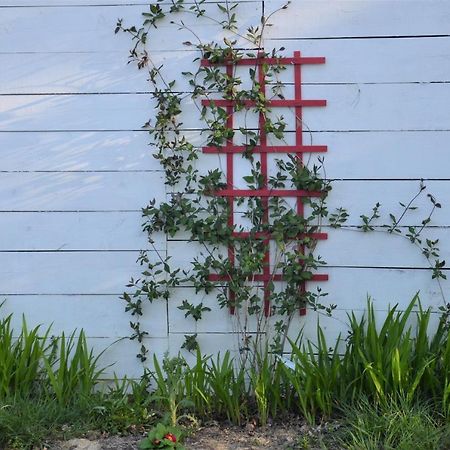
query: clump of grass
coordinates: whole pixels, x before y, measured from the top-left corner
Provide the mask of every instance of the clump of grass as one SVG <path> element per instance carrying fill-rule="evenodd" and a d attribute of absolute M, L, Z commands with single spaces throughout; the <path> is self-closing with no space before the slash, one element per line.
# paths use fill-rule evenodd
<path fill-rule="evenodd" d="M 358 321 L 353 313 L 349 314 L 350 337 L 343 359 L 343 369 L 349 388 L 346 394 L 346 401 L 357 398 L 362 395 L 368 396 L 374 401 L 384 401 L 389 396 L 397 396 L 404 397 L 409 401 L 413 400 L 421 390 L 433 390 L 436 383 L 434 369 L 440 351 L 429 337 L 431 310 L 423 311 L 416 295 L 404 311 L 399 311 L 397 306 L 390 308 L 382 324 L 377 324 L 373 304 L 369 299 L 367 303 L 367 313 Z M 440 347 L 448 337 L 443 335 L 438 339 Z M 413 307 L 418 307 L 419 311 L 413 315 Z"/>
<path fill-rule="evenodd" d="M 358 320 L 353 312 L 348 316 L 349 326 L 349 336 L 345 341 L 339 337 L 333 348 L 329 346 L 319 324 L 317 330 L 317 343 L 305 342 L 298 344 L 291 342 L 292 351 L 289 364 L 283 366 L 284 376 L 293 388 L 293 393 L 297 409 L 309 422 L 314 423 L 318 417 L 328 417 L 342 405 L 356 403 L 360 397 L 366 397 L 375 404 L 386 402 L 388 398 L 404 399 L 411 403 L 424 398 L 436 403 L 440 403 L 445 414 L 450 418 L 450 343 L 448 323 L 442 319 L 434 330 L 430 327 L 431 309 L 423 310 L 416 295 L 404 311 L 400 311 L 397 306 L 391 307 L 382 323 L 377 323 L 373 303 L 368 299 L 366 313 Z"/>
<path fill-rule="evenodd" d="M 248 396 L 246 388 L 244 368 L 237 366 L 231 356 L 230 352 L 226 351 L 221 359 L 220 353 L 216 359 L 211 361 L 208 373 L 211 396 L 211 402 L 213 410 L 217 412 L 219 418 L 225 418 L 231 422 L 240 425 L 246 418 L 248 414 Z"/>
<path fill-rule="evenodd" d="M 366 398 L 361 398 L 355 405 L 344 408 L 343 436 L 339 440 L 343 448 L 350 450 L 424 450 L 444 450 L 450 444 L 448 427 L 441 421 L 437 420 L 432 408 L 424 402 L 411 403 L 407 399 L 395 398 L 388 398 L 382 403 L 374 404 Z"/>
<path fill-rule="evenodd" d="M 297 405 L 293 401 L 292 408 L 296 408 L 306 418 L 309 423 L 314 423 L 317 415 L 330 416 L 337 401 L 343 396 L 342 392 L 346 386 L 343 382 L 345 377 L 343 369 L 345 365 L 339 353 L 339 339 L 334 348 L 330 349 L 327 345 L 326 339 L 322 329 L 318 324 L 317 337 L 317 345 L 308 342 L 301 347 L 291 341 L 292 352 L 291 357 L 292 364 L 283 364 L 283 370 L 286 380 L 292 387 L 292 393 L 296 401 Z"/>
<path fill-rule="evenodd" d="M 75 331 L 67 338 L 64 333 L 59 337 L 49 337 L 51 329 L 50 327 L 41 334 L 39 326 L 29 330 L 24 317 L 22 321 L 22 327 L 15 338 L 16 331 L 12 326 L 12 314 L 0 320 L 0 399 L 16 397 L 27 398 L 45 392 L 62 404 L 66 404 L 83 397 L 91 396 L 105 368 L 99 368 L 98 362 L 101 355 L 95 356 L 88 347 L 85 334 L 82 329 L 77 336 Z"/>
<path fill-rule="evenodd" d="M 94 356 L 93 351 L 88 347 L 85 334 L 83 330 L 81 330 L 78 337 L 73 333 L 68 337 L 63 333 L 61 337 L 52 339 L 52 351 L 49 356 L 45 351 L 41 357 L 46 370 L 45 375 L 48 381 L 48 389 L 50 395 L 54 395 L 57 401 L 62 405 L 70 403 L 75 399 L 83 398 L 87 398 L 92 395 L 95 387 L 99 382 L 101 376 L 104 372 L 106 368 L 99 368 L 98 361 L 102 354 Z"/>
<path fill-rule="evenodd" d="M 39 448 L 51 439 L 64 439 L 81 434 L 92 429 L 95 423 L 90 411 L 85 402 L 79 404 L 72 402 L 69 408 L 62 406 L 49 396 L 41 395 L 40 396 L 3 398 L 0 402 L 0 448 L 8 448 L 27 449 L 35 447 Z"/>
<path fill-rule="evenodd" d="M 101 367 L 99 361 L 101 354 L 96 356 L 89 347 L 83 329 L 77 335 L 74 331 L 68 336 L 50 337 L 51 328 L 42 331 L 39 326 L 30 330 L 24 318 L 20 330 L 14 330 L 12 326 L 12 315 L 0 319 L 0 448 L 22 448 L 41 447 L 47 440 L 76 436 L 91 430 L 99 430 L 119 433 L 143 429 L 153 424 L 155 419 L 151 409 L 147 383 L 144 379 L 139 382 L 128 380 L 116 380 L 111 388 L 101 385 L 100 378 L 106 369 Z"/>
<path fill-rule="evenodd" d="M 24 318 L 22 322 L 22 327 L 19 334 L 15 338 L 12 326 L 12 315 L 10 315 L 0 320 L 0 398 L 9 397 L 16 395 L 26 396 L 40 387 L 42 387 L 42 382 L 45 377 L 45 371 L 43 367 L 43 360 L 44 356 L 51 360 L 51 345 L 48 340 L 49 328 L 40 336 L 40 327 L 29 330 Z"/>

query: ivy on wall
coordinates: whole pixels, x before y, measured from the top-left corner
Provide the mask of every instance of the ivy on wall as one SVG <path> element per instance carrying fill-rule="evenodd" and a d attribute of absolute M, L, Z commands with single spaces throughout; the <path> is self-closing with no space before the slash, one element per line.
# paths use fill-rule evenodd
<path fill-rule="evenodd" d="M 321 289 L 309 290 L 304 287 L 325 263 L 317 253 L 318 240 L 323 236 L 323 223 L 332 228 L 346 229 L 348 214 L 344 207 L 328 212 L 327 199 L 333 183 L 325 177 L 324 158 L 318 157 L 312 165 L 299 152 L 277 157 L 271 170 L 267 168 L 267 156 L 258 151 L 263 146 L 289 146 L 287 135 L 292 119 L 300 133 L 306 128 L 298 108 L 292 107 L 282 116 L 271 106 L 286 99 L 285 87 L 280 75 L 286 70 L 284 48 L 264 49 L 264 33 L 273 15 L 288 8 L 289 2 L 276 11 L 261 17 L 258 24 L 241 31 L 238 22 L 239 4 L 226 1 L 208 5 L 202 0 L 187 5 L 183 0 L 153 3 L 143 15 L 142 27 L 128 27 L 119 19 L 115 32 L 129 35 L 133 43 L 128 60 L 147 72 L 155 105 L 154 115 L 146 124 L 157 159 L 165 174 L 165 182 L 170 193 L 168 200 L 158 204 L 154 199 L 143 210 L 143 229 L 153 247 L 152 234 L 162 232 L 171 237 L 182 234 L 202 249 L 186 271 L 172 265 L 171 260 L 152 247 L 152 252 L 142 251 L 138 260 L 143 270 L 139 279 L 131 279 L 123 299 L 131 316 L 132 338 L 140 343 L 139 358 L 145 362 L 149 350 L 145 344 L 146 331 L 142 328 L 143 302 L 171 299 L 175 287 L 191 286 L 199 298 L 207 294 L 214 295 L 220 308 L 231 310 L 238 335 L 241 358 L 244 364 L 268 346 L 274 352 L 283 352 L 290 325 L 300 309 L 306 306 L 330 315 L 337 305 L 324 302 L 325 292 Z M 380 230 L 407 238 L 428 260 L 434 279 L 445 279 L 445 261 L 440 259 L 437 239 L 422 239 L 422 234 L 439 204 L 430 193 L 431 210 L 418 226 L 402 227 L 407 214 L 416 208 L 414 203 L 426 190 L 422 182 L 418 193 L 408 202 L 400 203 L 401 214 L 390 214 L 390 223 L 379 225 L 381 203 L 377 203 L 369 215 L 361 215 L 358 230 L 364 232 Z M 171 80 L 162 67 L 155 65 L 146 48 L 147 39 L 157 35 L 160 23 L 168 20 L 174 26 L 192 33 L 194 43 L 187 41 L 183 44 L 194 51 L 198 69 L 194 72 L 181 70 Z M 190 14 L 215 25 L 223 31 L 223 41 L 203 43 L 194 26 L 185 25 L 179 13 Z M 240 147 L 239 155 L 250 170 L 239 181 L 228 176 L 237 156 L 226 154 L 228 171 L 222 167 L 223 148 Z M 199 322 L 211 309 L 209 305 L 186 297 L 178 307 L 189 318 Z M 195 143 L 183 127 L 183 116 L 197 111 L 201 127 L 196 134 L 202 137 L 202 146 Z M 217 154 L 218 168 L 206 171 L 201 169 L 204 149 Z M 304 192 L 291 199 L 281 195 L 260 196 L 261 191 L 274 193 L 278 190 Z M 185 336 L 184 349 L 191 351 L 199 346 L 194 334 Z M 181 76 L 188 82 L 190 93 L 177 90 Z M 244 194 L 223 195 L 231 190 L 236 191 L 236 184 L 245 185 Z M 243 118 L 238 126 L 233 119 L 237 114 Z M 241 69 L 244 60 L 246 69 L 244 81 Z"/>

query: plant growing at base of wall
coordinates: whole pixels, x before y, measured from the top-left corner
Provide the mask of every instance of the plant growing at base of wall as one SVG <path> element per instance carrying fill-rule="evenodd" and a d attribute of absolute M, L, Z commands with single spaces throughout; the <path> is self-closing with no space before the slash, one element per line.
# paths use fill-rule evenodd
<path fill-rule="evenodd" d="M 289 125 L 285 117 L 275 114 L 269 106 L 271 100 L 285 98 L 279 76 L 286 68 L 276 60 L 283 49 L 262 50 L 263 34 L 272 14 L 261 18 L 260 24 L 241 34 L 237 25 L 238 4 L 227 2 L 212 5 L 222 17 L 218 19 L 208 13 L 204 0 L 189 6 L 178 0 L 165 7 L 159 2 L 151 5 L 149 12 L 144 13 L 143 27 L 125 27 L 120 19 L 115 30 L 129 34 L 135 42 L 130 54 L 130 62 L 136 63 L 139 69 L 148 70 L 156 112 L 155 117 L 146 124 L 155 149 L 154 157 L 161 163 L 170 195 L 169 201 L 158 204 L 153 200 L 143 209 L 144 227 L 151 245 L 154 232 L 163 232 L 172 237 L 182 232 L 201 249 L 188 270 L 172 267 L 171 261 L 156 251 L 140 253 L 139 262 L 143 267 L 142 277 L 131 280 L 128 286 L 135 292 L 123 294 L 127 310 L 135 317 L 132 322 L 133 336 L 141 345 L 140 358 L 144 362 L 148 351 L 144 344 L 146 333 L 140 323 L 143 301 L 168 300 L 174 288 L 189 285 L 195 293 L 214 294 L 220 307 L 234 310 L 236 327 L 240 335 L 240 348 L 243 360 L 266 346 L 268 335 L 272 351 L 282 351 L 292 318 L 306 305 L 331 313 L 335 305 L 323 306 L 321 300 L 326 294 L 319 290 L 312 292 L 303 288 L 324 261 L 315 254 L 317 242 L 316 236 L 327 214 L 326 197 L 331 188 L 329 181 L 323 178 L 322 160 L 309 168 L 296 154 L 276 159 L 274 172 L 266 175 L 261 158 L 253 152 L 262 138 L 287 146 L 285 133 Z M 168 14 L 174 18 L 171 23 L 191 32 L 198 44 L 184 43 L 205 61 L 195 72 L 187 71 L 181 73 L 190 89 L 189 93 L 177 91 L 177 81 L 166 79 L 161 66 L 155 65 L 145 47 L 150 29 L 155 28 Z M 220 148 L 228 144 L 244 147 L 242 157 L 249 169 L 240 181 L 247 191 L 259 191 L 263 186 L 269 189 L 293 189 L 320 194 L 313 197 L 303 196 L 302 207 L 307 213 L 298 215 L 298 205 L 290 204 L 285 198 L 275 197 L 265 200 L 256 195 L 237 198 L 234 202 L 215 193 L 228 187 L 222 168 L 202 171 L 198 162 L 201 147 Z M 213 22 L 226 32 L 222 42 L 204 43 L 192 28 L 176 17 L 182 11 Z M 199 112 L 199 130 L 195 137 L 202 136 L 202 145 L 192 142 L 183 127 L 186 105 L 191 98 Z M 178 308 L 197 322 L 211 309 L 202 303 L 184 299 Z M 255 63 L 246 70 L 250 85 L 244 88 L 242 75 L 237 72 L 237 62 L 245 58 L 253 58 Z M 187 335 L 184 347 L 192 351 L 196 346 L 195 335 Z M 230 126 L 231 113 L 241 114 L 242 118 L 240 125 Z M 263 288 L 258 275 L 270 270 L 270 278 Z M 233 110 L 218 104 L 218 98 L 234 102 Z M 250 125 L 257 117 L 263 118 L 262 129 Z M 229 223 L 232 208 L 241 224 Z M 276 62 L 259 65 L 258 58 L 270 58 Z M 266 82 L 271 85 L 266 94 L 261 89 L 261 83 Z M 225 62 L 231 65 L 232 70 L 222 68 L 217 65 Z M 249 49 L 243 49 L 240 40 L 245 42 Z M 284 283 L 274 283 L 281 276 Z M 210 101 L 207 108 L 201 100 Z M 273 247 L 268 261 L 269 246 Z"/>

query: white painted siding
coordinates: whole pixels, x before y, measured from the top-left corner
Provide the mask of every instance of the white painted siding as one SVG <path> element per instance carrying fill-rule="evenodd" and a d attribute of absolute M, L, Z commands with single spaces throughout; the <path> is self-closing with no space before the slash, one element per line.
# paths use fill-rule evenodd
<path fill-rule="evenodd" d="M 165 199 L 163 176 L 140 126 L 153 114 L 145 75 L 126 63 L 130 40 L 113 32 L 116 19 L 122 16 L 127 23 L 137 23 L 147 2 L 134 0 L 0 0 L 0 296 L 7 298 L 3 312 L 26 313 L 30 324 L 52 324 L 55 332 L 84 327 L 93 346 L 100 350 L 111 344 L 103 361 L 116 363 L 110 371 L 136 376 L 140 373 L 136 344 L 123 338 L 129 335 L 129 319 L 119 298 L 131 276 L 139 276 L 139 267 L 135 262 L 140 250 L 149 246 L 141 229 L 140 209 L 152 198 Z M 285 46 L 287 54 L 299 49 L 306 55 L 327 57 L 326 65 L 303 67 L 304 97 L 328 99 L 328 107 L 305 109 L 304 119 L 316 144 L 329 145 L 326 163 L 328 177 L 337 179 L 329 199 L 329 209 L 343 205 L 351 212 L 351 225 L 357 226 L 359 215 L 368 213 L 377 201 L 382 203 L 384 221 L 388 212 L 399 213 L 398 201 L 408 201 L 417 190 L 420 178 L 444 206 L 434 215 L 431 236 L 440 238 L 443 259 L 450 260 L 450 115 L 447 108 L 450 103 L 450 2 L 441 0 L 294 0 L 287 11 L 274 16 L 265 41 L 266 48 Z M 329 301 L 339 306 L 333 318 L 320 318 L 330 338 L 344 331 L 345 311 L 364 308 L 367 294 L 374 296 L 380 315 L 391 302 L 404 304 L 420 289 L 424 305 L 438 306 L 442 301 L 437 283 L 432 280 L 425 261 L 406 240 L 380 234 L 363 235 L 355 231 L 329 231 L 329 239 L 319 244 L 319 250 L 330 265 L 323 269 L 331 279 L 321 285 L 329 294 Z M 144 322 L 150 349 L 161 355 L 167 350 L 177 352 L 187 333 L 197 332 L 204 352 L 235 346 L 233 318 L 217 308 L 209 295 L 198 299 L 214 309 L 203 323 L 186 320 L 177 307 L 182 299 L 196 297 L 191 287 L 179 287 L 170 303 L 148 305 Z M 166 24 L 159 28 L 159 38 L 149 43 L 155 62 L 164 63 L 170 72 L 193 68 L 193 52 L 181 44 L 192 37 Z M 157 250 L 167 253 L 186 266 L 200 250 L 194 245 L 160 235 L 155 238 Z M 243 27 L 257 22 L 264 8 L 266 15 L 285 3 L 277 0 L 239 1 Z M 296 322 L 293 332 L 305 325 L 305 335 L 313 337 L 317 316 L 312 312 Z M 206 22 L 195 29 L 206 40 L 221 38 L 222 32 Z M 201 142 L 194 132 L 200 125 L 194 114 L 187 113 L 183 123 L 200 146 Z M 205 156 L 201 164 L 212 167 L 218 164 L 217 156 Z M 422 212 L 413 213 L 420 220 L 429 206 L 425 198 L 419 202 Z M 289 93 L 293 73 L 288 69 L 283 75 Z M 180 79 L 179 88 L 188 90 L 188 85 Z M 214 12 L 217 8 L 212 0 L 207 7 Z M 448 294 L 448 282 L 443 283 L 444 292 Z M 188 16 L 185 23 L 196 21 Z"/>

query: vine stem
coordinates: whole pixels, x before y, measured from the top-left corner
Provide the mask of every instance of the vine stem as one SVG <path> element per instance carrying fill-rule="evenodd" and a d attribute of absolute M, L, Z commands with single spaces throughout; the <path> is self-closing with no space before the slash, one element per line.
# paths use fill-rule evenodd
<path fill-rule="evenodd" d="M 401 215 L 398 220 L 395 221 L 392 225 L 391 230 L 393 231 L 387 230 L 392 233 L 399 224 L 406 214 L 414 202 L 420 195 L 425 189 L 425 187 L 423 184 L 423 180 L 421 180 L 420 188 L 418 192 L 416 194 L 409 202 L 404 209 Z"/>
<path fill-rule="evenodd" d="M 446 298 L 442 284 L 440 278 L 435 278 L 439 288 L 442 299 L 444 306 L 446 303 Z M 427 257 L 423 254 L 422 247 L 416 242 L 412 243 L 420 250 L 420 252 L 424 257 L 426 259 L 430 269 L 433 269 L 434 267 L 429 257 Z M 359 229 L 352 228 L 352 227 L 344 225 L 338 228 L 343 231 L 349 231 L 359 233 L 366 233 Z M 410 242 L 412 241 L 406 236 L 400 233 L 394 233 L 388 232 L 394 236 L 400 237 L 407 240 Z M 386 230 L 381 230 L 375 229 L 370 232 L 379 233 L 386 233 Z"/>

